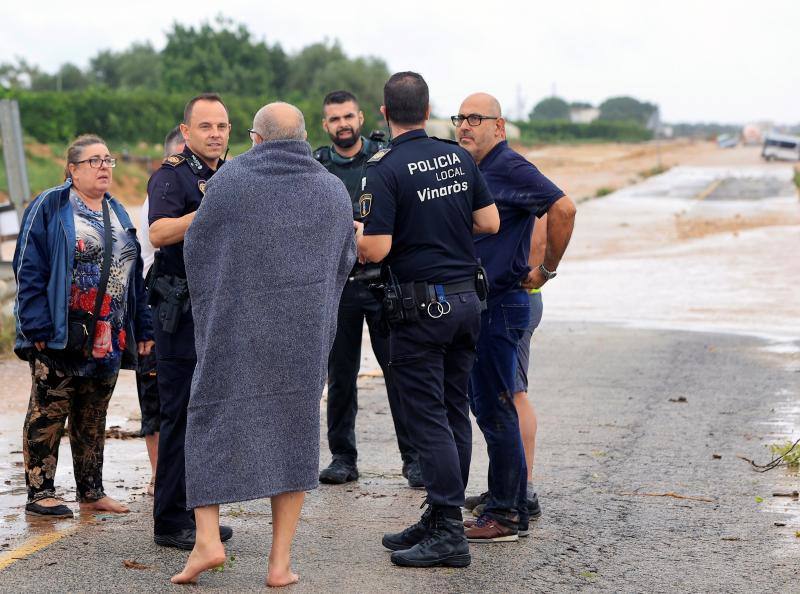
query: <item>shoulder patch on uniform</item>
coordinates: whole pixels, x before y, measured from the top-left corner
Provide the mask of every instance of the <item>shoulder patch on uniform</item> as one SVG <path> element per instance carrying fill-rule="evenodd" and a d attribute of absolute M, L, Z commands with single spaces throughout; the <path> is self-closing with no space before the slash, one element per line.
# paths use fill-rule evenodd
<path fill-rule="evenodd" d="M 452 144 L 458 145 L 458 142 L 454 140 L 436 137 L 435 136 L 431 136 L 430 138 L 436 140 L 447 143 Z"/>
<path fill-rule="evenodd" d="M 379 150 L 371 157 L 368 159 L 367 163 L 376 163 L 380 161 L 383 157 L 391 151 L 391 147 L 387 147 Z"/>
<path fill-rule="evenodd" d="M 180 154 L 174 154 L 165 158 L 162 162 L 162 164 L 171 165 L 169 166 L 175 167 L 179 165 L 185 161 L 185 157 Z"/>
<path fill-rule="evenodd" d="M 371 193 L 365 193 L 360 196 L 359 201 L 359 215 L 363 218 L 369 215 L 371 208 L 371 203 L 373 197 Z"/>

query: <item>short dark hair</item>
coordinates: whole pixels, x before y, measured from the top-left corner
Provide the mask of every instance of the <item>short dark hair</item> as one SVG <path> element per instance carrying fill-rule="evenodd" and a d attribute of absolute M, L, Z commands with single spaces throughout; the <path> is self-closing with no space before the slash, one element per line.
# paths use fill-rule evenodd
<path fill-rule="evenodd" d="M 164 142 L 164 148 L 165 156 L 168 156 L 172 153 L 169 150 L 172 145 L 178 143 L 183 143 L 184 141 L 179 125 L 173 128 L 166 136 Z"/>
<path fill-rule="evenodd" d="M 227 108 L 220 95 L 216 93 L 203 93 L 192 98 L 185 106 L 183 117 L 183 123 L 188 125 L 191 117 L 194 105 L 199 101 L 211 101 L 220 103 L 225 109 L 227 115 L 228 111 Z"/>
<path fill-rule="evenodd" d="M 327 93 L 323 100 L 323 108 L 328 105 L 335 104 L 342 104 L 349 101 L 354 102 L 358 107 L 359 103 L 354 93 L 344 90 L 338 90 Z"/>
<path fill-rule="evenodd" d="M 420 74 L 409 71 L 394 73 L 384 85 L 384 106 L 387 113 L 387 118 L 396 123 L 409 125 L 422 123 L 426 118 L 429 102 L 429 92 L 427 84 Z"/>

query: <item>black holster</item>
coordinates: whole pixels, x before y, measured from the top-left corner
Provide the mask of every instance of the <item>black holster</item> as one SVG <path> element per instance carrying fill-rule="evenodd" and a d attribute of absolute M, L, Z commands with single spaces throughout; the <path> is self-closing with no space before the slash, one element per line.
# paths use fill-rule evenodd
<path fill-rule="evenodd" d="M 158 322 L 165 333 L 171 334 L 175 333 L 183 313 L 187 312 L 191 306 L 189 296 L 187 279 L 173 276 L 162 275 L 150 278 L 149 295 L 149 303 L 154 308 Z"/>

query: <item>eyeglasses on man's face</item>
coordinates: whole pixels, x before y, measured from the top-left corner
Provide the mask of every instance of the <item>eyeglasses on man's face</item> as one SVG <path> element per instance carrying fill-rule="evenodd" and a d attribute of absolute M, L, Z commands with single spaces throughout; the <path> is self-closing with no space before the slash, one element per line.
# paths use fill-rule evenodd
<path fill-rule="evenodd" d="M 466 115 L 460 114 L 459 115 L 451 116 L 451 121 L 454 126 L 460 127 L 465 120 L 467 121 L 470 126 L 479 126 L 483 120 L 495 120 L 499 119 L 498 117 L 486 116 L 479 114 L 470 114 Z"/>
<path fill-rule="evenodd" d="M 109 168 L 114 168 L 116 165 L 116 159 L 108 157 L 103 158 L 97 157 L 92 157 L 90 158 L 75 162 L 76 165 L 83 163 L 88 163 L 91 168 L 99 169 L 104 165 Z"/>

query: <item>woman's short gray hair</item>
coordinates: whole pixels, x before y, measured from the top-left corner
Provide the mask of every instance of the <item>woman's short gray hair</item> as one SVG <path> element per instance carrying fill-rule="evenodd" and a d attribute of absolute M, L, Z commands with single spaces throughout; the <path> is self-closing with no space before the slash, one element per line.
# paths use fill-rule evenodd
<path fill-rule="evenodd" d="M 264 106 L 255 114 L 253 125 L 253 131 L 260 135 L 265 141 L 278 140 L 306 140 L 306 132 L 304 116 L 298 108 L 288 103 L 282 102 L 275 102 Z"/>

